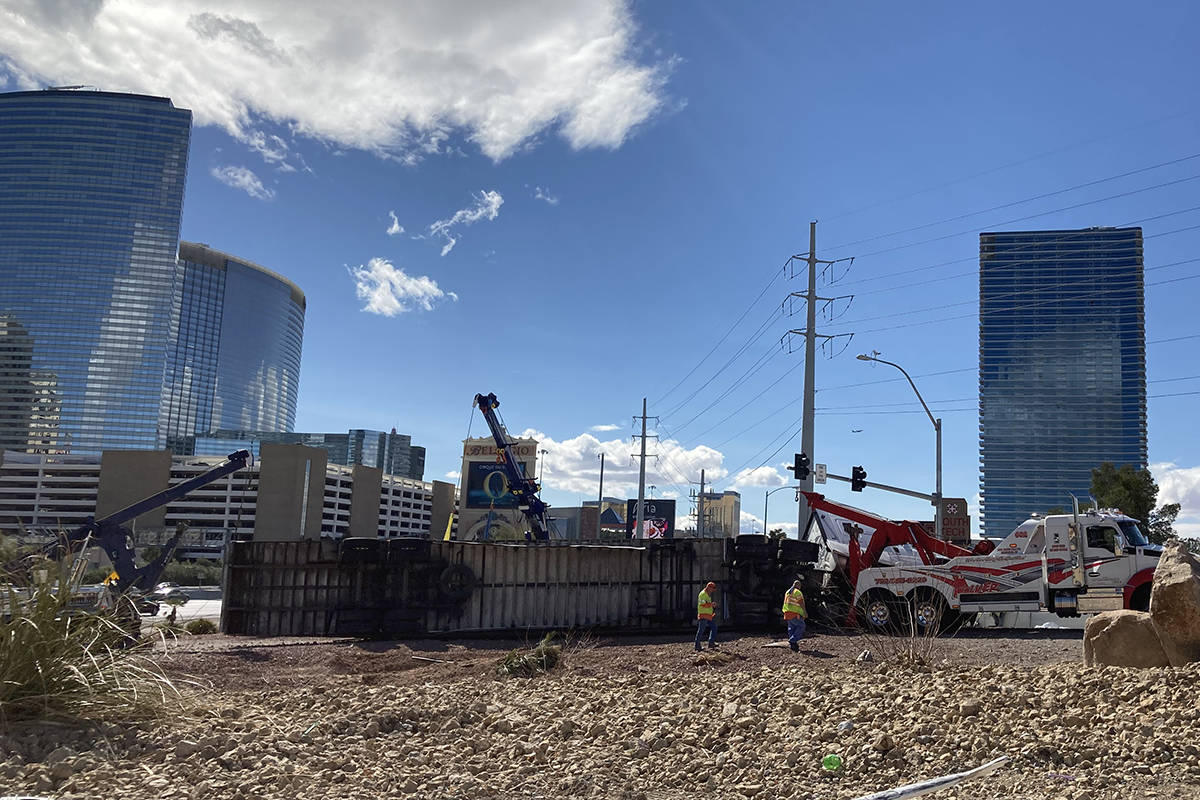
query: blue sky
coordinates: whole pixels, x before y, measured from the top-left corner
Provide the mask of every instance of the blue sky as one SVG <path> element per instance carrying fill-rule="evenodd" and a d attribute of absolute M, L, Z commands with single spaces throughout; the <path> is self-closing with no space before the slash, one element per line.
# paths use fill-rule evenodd
<path fill-rule="evenodd" d="M 1194 4 L 1014 3 L 989 11 L 975 4 L 619 3 L 359 3 L 331 22 L 318 5 L 259 2 L 95 3 L 60 13 L 54 4 L 0 0 L 0 90 L 66 83 L 165 95 L 195 113 L 183 236 L 264 265 L 298 282 L 309 298 L 297 429 L 397 428 L 428 448 L 427 480 L 456 472 L 475 392 L 496 392 L 511 431 L 535 430 L 546 441 L 545 497 L 557 506 L 596 496 L 599 451 L 606 452 L 606 495 L 637 491 L 629 434 L 644 395 L 661 418 L 650 479 L 658 496 L 686 495 L 702 467 L 717 487 L 742 491 L 745 529 L 760 526 L 764 487 L 784 484 L 782 465 L 798 449 L 802 358 L 779 343 L 804 318 L 779 312 L 786 295 L 805 286 L 779 276 L 788 256 L 807 251 L 808 221 L 817 218 L 820 256 L 856 258 L 823 293 L 856 296 L 824 330 L 848 334 L 817 362 L 816 460 L 843 474 L 862 463 L 873 480 L 932 490 L 933 430 L 898 374 L 853 359 L 873 349 L 907 368 L 944 423 L 944 492 L 973 499 L 978 490 L 976 261 L 979 231 L 1141 224 L 1145 231 L 1150 457 L 1166 500 L 1184 502 L 1184 530 L 1200 535 L 1200 437 L 1192 423 L 1200 389 L 1198 292 L 1200 203 L 1200 114 L 1192 84 L 1200 64 L 1189 36 L 1200 21 Z M 830 484 L 828 494 L 894 517 L 928 516 L 921 502 Z M 773 495 L 770 524 L 795 524 L 796 505 L 787 491 Z M 486 430 L 476 413 L 471 434 Z"/>

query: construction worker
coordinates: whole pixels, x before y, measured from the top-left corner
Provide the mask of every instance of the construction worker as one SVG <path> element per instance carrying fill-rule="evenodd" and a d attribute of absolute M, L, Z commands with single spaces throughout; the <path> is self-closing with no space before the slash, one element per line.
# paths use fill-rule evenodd
<path fill-rule="evenodd" d="M 700 652 L 702 641 L 706 632 L 708 633 L 708 649 L 716 649 L 717 624 L 715 618 L 716 605 L 713 601 L 711 594 L 716 588 L 716 583 L 708 582 L 698 595 L 697 608 L 697 619 L 698 625 L 695 640 L 695 650 Z"/>
<path fill-rule="evenodd" d="M 795 580 L 791 588 L 785 594 L 782 610 L 784 619 L 787 623 L 789 645 L 793 652 L 798 652 L 799 648 L 798 643 L 805 633 L 805 620 L 807 616 L 805 601 L 801 588 L 801 581 Z"/>

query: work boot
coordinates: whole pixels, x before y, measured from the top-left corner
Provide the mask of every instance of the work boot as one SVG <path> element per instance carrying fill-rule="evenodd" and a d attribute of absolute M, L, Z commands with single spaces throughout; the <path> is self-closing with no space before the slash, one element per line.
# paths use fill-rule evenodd
<path fill-rule="evenodd" d="M 798 642 L 794 641 L 789 642 L 790 649 L 794 652 L 798 652 L 799 650 Z"/>
<path fill-rule="evenodd" d="M 708 645 L 708 649 L 711 650 L 716 650 L 717 648 L 717 644 L 712 642 L 711 641 Z"/>
<path fill-rule="evenodd" d="M 702 649 L 700 645 L 696 645 L 694 649 L 696 653 L 702 652 Z"/>

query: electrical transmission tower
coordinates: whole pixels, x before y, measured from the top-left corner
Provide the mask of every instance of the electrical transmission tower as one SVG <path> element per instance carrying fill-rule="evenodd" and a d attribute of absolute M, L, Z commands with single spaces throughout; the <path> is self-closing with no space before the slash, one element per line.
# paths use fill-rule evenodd
<path fill-rule="evenodd" d="M 801 298 L 806 304 L 806 328 L 789 330 L 783 338 L 790 342 L 792 336 L 804 336 L 804 383 L 801 451 L 815 462 L 814 444 L 815 390 L 815 355 L 817 339 L 821 339 L 823 345 L 839 337 L 848 337 L 847 344 L 854 334 L 824 335 L 816 331 L 817 302 L 825 302 L 827 309 L 832 309 L 832 304 L 838 300 L 852 301 L 853 295 L 826 298 L 817 296 L 817 265 L 832 266 L 843 261 L 853 262 L 853 258 L 830 260 L 818 259 L 816 249 L 816 220 L 810 222 L 809 250 L 806 256 L 794 256 L 788 262 L 803 261 L 807 266 L 807 291 L 790 293 L 784 304 L 795 298 Z M 798 514 L 799 536 L 803 538 L 810 511 L 806 500 L 801 494 Z M 800 490 L 812 492 L 814 476 L 810 473 L 798 482 Z M 794 270 L 788 277 L 795 278 Z M 834 277 L 827 282 L 834 283 Z"/>
<path fill-rule="evenodd" d="M 643 397 L 643 407 L 641 416 L 634 416 L 634 421 L 641 420 L 641 435 L 634 438 L 641 438 L 640 454 L 634 454 L 633 457 L 639 459 L 639 485 L 636 512 L 636 526 L 633 533 L 634 539 L 644 534 L 644 509 L 646 478 L 646 438 L 657 438 L 657 435 L 647 435 L 647 420 L 652 418 L 658 421 L 658 417 L 647 417 L 647 400 Z"/>

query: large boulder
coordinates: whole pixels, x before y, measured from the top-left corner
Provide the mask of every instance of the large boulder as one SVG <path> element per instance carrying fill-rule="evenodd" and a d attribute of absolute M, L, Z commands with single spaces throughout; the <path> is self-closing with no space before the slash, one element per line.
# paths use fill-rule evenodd
<path fill-rule="evenodd" d="M 1162 667 L 1170 664 L 1151 615 L 1147 613 L 1129 610 L 1120 610 L 1100 613 L 1090 618 L 1086 624 L 1084 636 L 1084 659 L 1086 665 L 1103 665 L 1133 667 Z"/>
<path fill-rule="evenodd" d="M 1200 562 L 1176 540 L 1165 545 L 1154 576 L 1150 602 L 1150 613 L 1170 664 L 1177 667 L 1200 659 Z"/>

